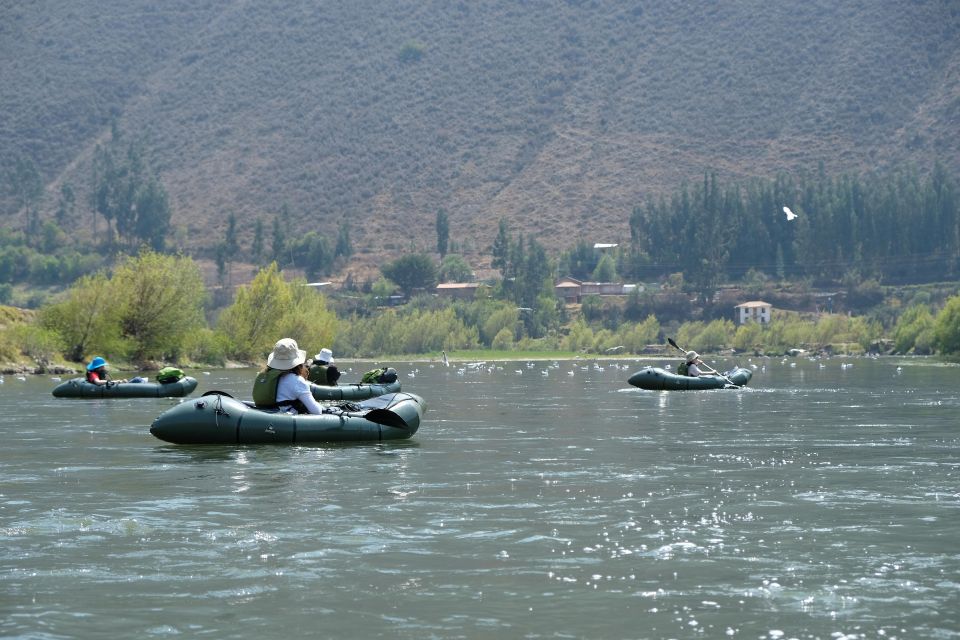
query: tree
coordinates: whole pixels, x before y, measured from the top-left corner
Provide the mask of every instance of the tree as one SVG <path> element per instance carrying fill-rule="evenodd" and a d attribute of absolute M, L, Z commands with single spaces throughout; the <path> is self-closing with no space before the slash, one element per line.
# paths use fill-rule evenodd
<path fill-rule="evenodd" d="M 350 234 L 349 224 L 345 219 L 339 223 L 338 232 L 335 250 L 335 257 L 350 257 L 353 253 L 353 249 Z"/>
<path fill-rule="evenodd" d="M 427 254 L 416 253 L 403 256 L 381 267 L 382 274 L 393 282 L 409 297 L 414 289 L 434 287 L 437 280 L 437 269 L 431 258 Z"/>
<path fill-rule="evenodd" d="M 227 355 L 234 358 L 251 361 L 261 359 L 270 351 L 277 340 L 283 337 L 295 338 L 303 348 L 313 344 L 317 348 L 332 343 L 337 327 L 336 316 L 326 308 L 325 298 L 301 279 L 289 283 L 284 280 L 275 261 L 265 268 L 260 270 L 252 282 L 238 290 L 234 303 L 221 314 L 217 327 L 217 332 L 227 344 Z"/>
<path fill-rule="evenodd" d="M 272 254 L 273 260 L 279 264 L 285 263 L 283 259 L 286 246 L 286 234 L 279 218 L 275 217 L 272 224 Z"/>
<path fill-rule="evenodd" d="M 191 258 L 165 255 L 144 249 L 138 256 L 125 259 L 117 268 L 112 280 L 115 302 L 114 312 L 118 315 L 123 336 L 131 342 L 130 354 L 136 361 L 176 359 L 180 356 L 184 339 L 188 334 L 205 326 L 203 310 L 206 299 L 206 292 L 199 268 Z"/>
<path fill-rule="evenodd" d="M 435 222 L 437 237 L 437 250 L 442 260 L 446 256 L 449 242 L 449 222 L 447 214 L 442 208 L 437 213 Z"/>
<path fill-rule="evenodd" d="M 954 296 L 948 299 L 943 309 L 937 314 L 934 325 L 934 335 L 935 345 L 939 352 L 944 354 L 953 355 L 960 353 L 960 296 Z"/>
<path fill-rule="evenodd" d="M 510 238 L 508 234 L 506 219 L 500 218 L 498 226 L 498 233 L 494 240 L 491 250 L 492 257 L 491 266 L 504 272 L 506 270 L 510 249 Z"/>
<path fill-rule="evenodd" d="M 119 317 L 114 308 L 115 297 L 109 279 L 104 272 L 79 278 L 68 291 L 64 301 L 46 307 L 41 311 L 40 320 L 42 325 L 57 332 L 65 344 L 65 357 L 72 362 L 82 362 L 88 354 L 97 353 L 106 356 L 119 355 L 123 350 Z"/>
<path fill-rule="evenodd" d="M 251 251 L 253 262 L 259 264 L 262 257 L 264 248 L 263 241 L 264 227 L 262 219 L 258 218 L 255 223 L 253 238 L 251 246 Z"/>
<path fill-rule="evenodd" d="M 43 181 L 37 166 L 31 158 L 24 156 L 18 156 L 12 167 L 6 171 L 6 182 L 7 192 L 14 197 L 19 210 L 28 210 L 34 207 L 39 199 L 43 194 Z"/>
<path fill-rule="evenodd" d="M 168 195 L 160 182 L 156 178 L 151 178 L 136 192 L 135 203 L 136 219 L 134 225 L 135 235 L 156 251 L 162 252 L 165 247 L 165 239 L 170 227 L 171 212 Z"/>
<path fill-rule="evenodd" d="M 294 265 L 304 268 L 308 279 L 313 279 L 321 274 L 328 273 L 332 267 L 335 257 L 334 251 L 331 249 L 329 240 L 324 236 L 314 231 L 310 231 L 299 239 L 290 243 L 290 250 L 294 257 Z"/>
<path fill-rule="evenodd" d="M 604 254 L 600 259 L 591 276 L 595 282 L 615 282 L 617 277 L 615 263 L 612 257 L 608 254 Z"/>
<path fill-rule="evenodd" d="M 131 247 L 142 241 L 159 252 L 164 249 L 165 237 L 169 231 L 171 213 L 168 196 L 160 181 L 150 170 L 141 145 L 132 142 L 124 149 L 119 148 L 119 141 L 115 140 L 106 148 L 97 146 L 94 153 L 93 168 L 93 183 L 91 191 L 91 205 L 95 213 L 99 213 L 107 222 L 107 242 L 111 243 L 114 231 L 118 240 Z"/>
<path fill-rule="evenodd" d="M 535 239 L 531 239 L 525 252 L 522 250 L 522 237 L 518 244 L 517 270 L 515 294 L 515 301 L 519 307 L 534 307 L 540 294 L 546 292 L 552 294 L 552 284 L 550 280 L 552 272 L 552 266 L 543 247 Z"/>
<path fill-rule="evenodd" d="M 449 254 L 442 260 L 439 271 L 439 280 L 442 282 L 469 282 L 473 276 L 473 271 L 463 256 L 456 254 Z"/>
<path fill-rule="evenodd" d="M 60 197 L 59 197 L 57 210 L 55 215 L 57 223 L 62 227 L 67 223 L 71 222 L 75 211 L 76 197 L 73 187 L 70 183 L 64 183 L 61 187 Z"/>
<path fill-rule="evenodd" d="M 933 336 L 934 318 L 927 305 L 916 305 L 907 309 L 898 319 L 893 333 L 894 351 L 904 354 L 912 352 L 920 354 L 929 353 Z"/>

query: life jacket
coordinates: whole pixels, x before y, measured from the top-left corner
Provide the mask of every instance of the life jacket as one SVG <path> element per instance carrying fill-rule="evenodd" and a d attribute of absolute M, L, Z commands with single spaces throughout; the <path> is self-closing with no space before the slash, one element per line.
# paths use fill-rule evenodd
<path fill-rule="evenodd" d="M 329 380 L 329 366 L 325 364 L 315 364 L 310 367 L 308 375 L 308 381 L 321 386 L 336 386 L 336 380 Z"/>
<path fill-rule="evenodd" d="M 105 370 L 102 374 L 98 373 L 94 370 L 95 371 L 86 371 L 86 381 L 88 382 L 95 383 L 93 376 L 96 375 L 98 380 L 105 381 L 109 381 L 109 375 Z"/>
<path fill-rule="evenodd" d="M 256 376 L 253 388 L 253 400 L 256 407 L 262 409 L 274 409 L 291 406 L 295 408 L 299 413 L 310 413 L 300 399 L 277 401 L 277 391 L 280 379 L 286 374 L 297 375 L 285 370 L 279 370 L 268 367 Z"/>
<path fill-rule="evenodd" d="M 678 364 L 678 374 L 684 376 L 689 376 L 689 363 L 685 361 Z"/>

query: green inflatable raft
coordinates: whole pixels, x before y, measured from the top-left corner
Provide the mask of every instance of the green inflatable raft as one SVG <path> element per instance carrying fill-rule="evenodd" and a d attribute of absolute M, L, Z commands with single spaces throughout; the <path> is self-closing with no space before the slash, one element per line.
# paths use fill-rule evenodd
<path fill-rule="evenodd" d="M 362 400 L 378 396 L 401 391 L 401 384 L 398 380 L 391 383 L 357 383 L 334 386 L 324 386 L 311 384 L 311 391 L 314 398 L 319 401 Z"/>
<path fill-rule="evenodd" d="M 194 391 L 198 384 L 196 378 L 185 376 L 176 381 L 167 383 L 151 382 L 143 382 L 109 383 L 105 385 L 97 385 L 87 382 L 85 378 L 75 378 L 63 382 L 53 389 L 52 393 L 54 397 L 73 398 L 135 398 L 180 397 L 186 396 Z"/>
<path fill-rule="evenodd" d="M 196 399 L 182 403 L 164 412 L 153 421 L 149 431 L 158 439 L 177 444 L 297 444 L 396 440 L 409 438 L 418 431 L 425 408 L 423 399 L 413 394 L 397 393 L 378 396 L 359 403 L 327 407 L 322 415 L 293 414 L 276 410 L 263 410 L 218 391 L 211 391 Z"/>
<path fill-rule="evenodd" d="M 658 367 L 646 367 L 631 375 L 628 380 L 629 384 L 647 390 L 698 390 L 721 389 L 737 389 L 747 384 L 752 376 L 752 371 L 746 368 L 738 367 L 720 376 L 716 375 L 702 375 L 698 377 L 685 376 L 674 373 Z"/>

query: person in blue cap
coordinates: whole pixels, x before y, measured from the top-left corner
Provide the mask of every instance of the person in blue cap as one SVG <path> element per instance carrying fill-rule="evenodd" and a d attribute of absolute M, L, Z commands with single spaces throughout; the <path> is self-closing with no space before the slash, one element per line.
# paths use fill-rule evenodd
<path fill-rule="evenodd" d="M 107 371 L 108 362 L 102 357 L 96 355 L 87 366 L 86 380 L 91 383 L 99 386 L 106 385 L 112 382 L 122 383 L 128 381 L 124 379 L 120 380 L 112 380 Z"/>

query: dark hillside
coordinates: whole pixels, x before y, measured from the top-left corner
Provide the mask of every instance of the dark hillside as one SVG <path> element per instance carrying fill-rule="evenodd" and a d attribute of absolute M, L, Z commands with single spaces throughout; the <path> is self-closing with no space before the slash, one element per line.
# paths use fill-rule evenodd
<path fill-rule="evenodd" d="M 441 206 L 449 213 L 452 239 L 479 250 L 488 247 L 500 218 L 554 246 L 571 246 L 577 237 L 609 241 L 626 236 L 630 210 L 649 196 L 672 192 L 683 179 L 699 180 L 709 166 L 731 179 L 813 168 L 822 160 L 828 171 L 856 173 L 911 162 L 927 171 L 937 159 L 960 173 L 960 4 L 941 0 L 774 3 L 745 0 L 701 3 L 568 1 L 406 2 L 359 1 L 326 5 L 290 1 L 216 2 L 63 0 L 0 10 L 0 163 L 32 157 L 48 186 L 47 210 L 62 180 L 83 188 L 89 181 L 88 159 L 94 144 L 107 138 L 111 115 L 128 135 L 143 136 L 174 203 L 174 222 L 187 249 L 203 251 L 217 242 L 229 211 L 237 213 L 245 245 L 257 217 L 267 220 L 289 202 L 296 231 L 318 230 L 334 237 L 339 220 L 350 219 L 357 261 L 434 245 L 433 217 Z"/>

